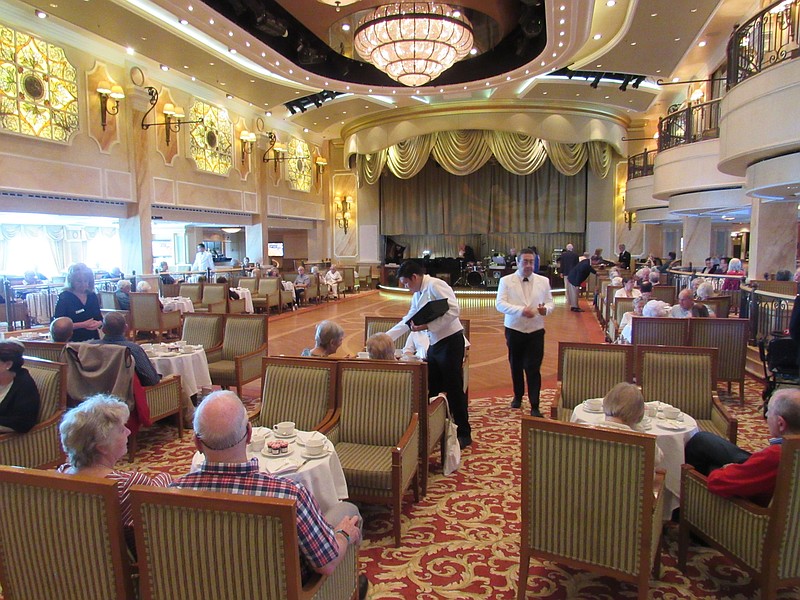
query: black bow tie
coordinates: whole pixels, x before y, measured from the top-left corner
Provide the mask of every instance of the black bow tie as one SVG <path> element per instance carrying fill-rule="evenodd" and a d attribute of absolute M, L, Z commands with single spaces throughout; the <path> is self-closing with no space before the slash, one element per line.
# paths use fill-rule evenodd
<path fill-rule="evenodd" d="M 526 276 L 524 279 L 523 277 L 523 282 L 528 282 L 529 280 Z"/>

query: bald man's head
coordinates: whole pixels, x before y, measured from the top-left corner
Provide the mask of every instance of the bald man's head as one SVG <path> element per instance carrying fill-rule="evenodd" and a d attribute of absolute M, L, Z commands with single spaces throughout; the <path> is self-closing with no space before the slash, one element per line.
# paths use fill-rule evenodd
<path fill-rule="evenodd" d="M 245 438 L 248 424 L 247 414 L 244 405 L 234 392 L 226 391 L 218 391 L 210 394 L 199 405 L 194 416 L 194 432 L 208 450 L 226 450 L 235 446 Z"/>
<path fill-rule="evenodd" d="M 54 342 L 69 342 L 72 336 L 74 327 L 73 322 L 69 317 L 59 317 L 54 319 L 50 326 L 50 331 L 51 337 Z"/>
<path fill-rule="evenodd" d="M 105 315 L 103 322 L 103 331 L 105 335 L 114 336 L 124 336 L 127 325 L 124 314 L 117 312 L 110 312 Z"/>

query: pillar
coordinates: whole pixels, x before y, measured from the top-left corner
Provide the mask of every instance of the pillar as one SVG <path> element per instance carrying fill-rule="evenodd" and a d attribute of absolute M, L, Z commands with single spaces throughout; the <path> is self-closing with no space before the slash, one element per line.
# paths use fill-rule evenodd
<path fill-rule="evenodd" d="M 798 237 L 797 222 L 797 202 L 768 202 L 758 199 L 753 199 L 751 214 L 751 233 L 749 249 L 748 278 L 762 278 L 765 272 L 774 273 L 778 270 L 787 269 L 793 272 L 795 267 Z"/>
<path fill-rule="evenodd" d="M 695 268 L 702 268 L 704 264 L 704 260 L 711 255 L 711 217 L 700 217 L 686 216 L 682 218 L 683 226 L 683 235 L 684 241 L 681 262 L 682 266 L 687 267 L 691 264 Z"/>

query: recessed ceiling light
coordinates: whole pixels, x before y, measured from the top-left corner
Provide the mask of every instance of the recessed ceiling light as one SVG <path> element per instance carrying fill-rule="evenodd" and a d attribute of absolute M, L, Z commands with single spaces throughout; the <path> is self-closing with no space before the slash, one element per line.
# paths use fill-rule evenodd
<path fill-rule="evenodd" d="M 188 20 L 184 19 L 180 19 L 179 22 L 182 25 L 188 25 Z"/>
<path fill-rule="evenodd" d="M 233 98 L 233 95 L 229 94 L 226 94 L 226 98 L 230 100 L 234 99 Z"/>
<path fill-rule="evenodd" d="M 392 90 L 392 94 L 396 94 L 396 90 Z M 349 88 L 350 87 L 346 88 L 349 89 Z M 466 90 L 466 87 L 465 88 Z"/>
<path fill-rule="evenodd" d="M 604 99 L 608 99 L 611 97 L 609 96 L 608 95 L 604 97 Z"/>
<path fill-rule="evenodd" d="M 305 128 L 303 129 L 304 133 L 308 133 L 309 131 L 309 129 L 307 128 Z"/>
<path fill-rule="evenodd" d="M 525 75 L 528 75 L 530 71 L 527 69 L 525 71 Z"/>
<path fill-rule="evenodd" d="M 265 52 L 261 52 L 261 56 L 264 57 L 266 56 L 266 53 Z"/>
<path fill-rule="evenodd" d="M 163 64 L 160 64 L 160 69 L 163 71 L 168 71 L 169 69 L 169 67 Z"/>
<path fill-rule="evenodd" d="M 707 42 L 706 41 L 702 41 L 698 43 L 698 46 L 701 47 L 701 48 L 706 46 L 707 44 Z"/>
<path fill-rule="evenodd" d="M 293 69 L 289 69 L 289 74 L 293 74 Z"/>
<path fill-rule="evenodd" d="M 677 37 L 673 39 L 675 40 L 673 41 L 677 42 L 681 40 L 681 38 L 679 37 Z"/>
<path fill-rule="evenodd" d="M 561 48 L 562 48 L 564 44 L 562 43 L 564 42 L 559 42 L 558 47 Z"/>
<path fill-rule="evenodd" d="M 185 69 L 189 69 L 189 66 L 187 65 L 183 65 L 184 70 Z"/>
<path fill-rule="evenodd" d="M 560 26 L 561 25 L 564 25 L 566 20 L 563 18 L 562 17 L 559 21 Z"/>
<path fill-rule="evenodd" d="M 330 117 L 328 116 L 325 117 L 326 120 L 330 120 Z"/>
<path fill-rule="evenodd" d="M 299 95 L 300 92 L 298 91 L 293 92 L 296 94 L 294 95 Z"/>
<path fill-rule="evenodd" d="M 346 123 L 343 121 L 341 121 L 341 124 L 343 125 Z"/>
<path fill-rule="evenodd" d="M 466 85 L 462 87 L 464 88 L 462 89 L 467 90 L 467 86 Z"/>
<path fill-rule="evenodd" d="M 190 5 L 187 7 L 189 11 L 193 11 L 193 7 L 194 6 Z"/>
<path fill-rule="evenodd" d="M 674 83 L 676 83 L 680 81 L 680 78 L 678 77 L 674 77 L 672 81 Z"/>
<path fill-rule="evenodd" d="M 630 45 L 632 46 L 636 46 L 637 44 L 637 42 L 631 42 Z"/>
<path fill-rule="evenodd" d="M 608 7 L 612 7 L 616 5 L 616 0 L 608 0 L 606 4 Z"/>
<path fill-rule="evenodd" d="M 658 13 L 651 13 L 650 16 L 653 17 L 657 17 Z"/>
<path fill-rule="evenodd" d="M 552 57 L 555 58 L 557 57 L 557 53 L 553 52 L 555 53 L 552 53 Z"/>
<path fill-rule="evenodd" d="M 581 94 L 580 93 L 576 93 L 576 97 L 580 97 Z"/>
<path fill-rule="evenodd" d="M 599 34 L 595 34 L 593 37 L 594 40 L 600 40 L 602 38 L 602 34 L 598 33 Z"/>
<path fill-rule="evenodd" d="M 510 81 L 511 79 L 510 75 L 509 77 L 508 75 L 506 78 L 506 81 Z"/>
<path fill-rule="evenodd" d="M 541 61 L 540 65 L 543 66 L 547 65 L 546 64 L 546 62 L 545 61 Z"/>
<path fill-rule="evenodd" d="M 213 18 L 209 19 L 209 24 L 213 25 L 215 22 Z"/>
<path fill-rule="evenodd" d="M 454 10 L 452 14 L 452 15 L 454 18 L 458 18 L 462 15 L 461 14 L 460 10 Z"/>
<path fill-rule="evenodd" d="M 252 83 L 253 83 L 256 81 L 253 79 L 248 80 Z"/>
<path fill-rule="evenodd" d="M 543 95 L 547 95 L 548 93 L 547 91 L 543 91 L 542 93 Z"/>
<path fill-rule="evenodd" d="M 476 55 L 478 52 L 477 48 L 474 47 L 470 49 L 470 55 Z"/>
<path fill-rule="evenodd" d="M 601 68 L 602 66 L 602 64 L 598 64 L 597 63 L 596 68 Z"/>
<path fill-rule="evenodd" d="M 234 34 L 232 30 L 231 32 L 230 29 L 228 33 L 229 37 L 233 37 Z"/>
<path fill-rule="evenodd" d="M 38 18 L 43 19 L 47 18 L 48 14 L 41 10 L 36 9 L 38 10 L 35 10 L 35 14 Z"/>
<path fill-rule="evenodd" d="M 268 111 L 264 114 L 268 117 L 271 117 L 272 116 L 272 112 L 270 111 Z"/>
<path fill-rule="evenodd" d="M 654 72 L 658 73 L 661 73 L 661 69 L 658 69 Z"/>
<path fill-rule="evenodd" d="M 489 86 L 490 84 L 489 80 L 488 82 L 487 80 L 485 83 L 485 86 Z"/>
<path fill-rule="evenodd" d="M 694 8 L 689 11 L 692 13 L 693 13 L 697 12 L 697 8 Z"/>
<path fill-rule="evenodd" d="M 210 67 L 211 66 L 213 66 L 216 64 L 213 62 L 209 62 Z"/>
<path fill-rule="evenodd" d="M 316 126 L 316 125 L 319 123 L 315 122 L 312 124 Z"/>
<path fill-rule="evenodd" d="M 564 11 L 566 9 L 565 5 L 561 5 L 559 8 L 560 11 Z"/>
<path fill-rule="evenodd" d="M 275 63 L 274 63 L 276 67 L 279 66 L 280 66 L 280 64 L 279 60 L 276 60 Z"/>
<path fill-rule="evenodd" d="M 305 79 L 307 81 L 309 81 L 310 77 L 309 79 L 309 76 L 306 76 Z"/>
<path fill-rule="evenodd" d="M 565 34 L 565 32 L 564 31 L 560 31 L 559 34 L 559 36 L 564 36 Z"/>
<path fill-rule="evenodd" d="M 130 55 L 134 55 L 135 53 L 135 52 L 134 48 L 130 47 L 127 47 L 126 50 L 127 54 Z"/>
<path fill-rule="evenodd" d="M 251 45 L 249 41 L 246 41 L 245 44 L 247 48 L 248 46 L 248 49 Z"/>
<path fill-rule="evenodd" d="M 341 27 L 342 30 L 345 31 L 349 31 L 350 29 L 351 28 L 349 23 L 343 23 Z"/>
<path fill-rule="evenodd" d="M 229 48 L 229 52 L 232 54 L 236 54 L 237 53 L 236 49 L 232 48 Z"/>
<path fill-rule="evenodd" d="M 224 82 L 220 82 L 221 87 L 222 86 L 226 86 L 226 83 Z"/>
<path fill-rule="evenodd" d="M 368 92 L 371 93 L 373 92 L 372 88 L 370 88 L 369 87 Z"/>
<path fill-rule="evenodd" d="M 192 76 L 191 78 L 191 82 L 192 80 L 193 82 L 196 81 L 196 77 L 194 76 Z"/>
<path fill-rule="evenodd" d="M 350 86 L 348 84 L 346 87 L 346 90 L 350 90 Z"/>

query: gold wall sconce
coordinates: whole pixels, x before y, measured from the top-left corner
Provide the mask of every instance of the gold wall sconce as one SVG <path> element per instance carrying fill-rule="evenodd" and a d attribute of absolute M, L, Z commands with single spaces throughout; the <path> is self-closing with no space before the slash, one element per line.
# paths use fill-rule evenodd
<path fill-rule="evenodd" d="M 635 211 L 623 211 L 623 218 L 628 227 L 628 230 L 631 230 L 632 224 L 637 222 L 637 219 Z"/>
<path fill-rule="evenodd" d="M 101 122 L 102 128 L 105 131 L 107 124 L 107 115 L 117 115 L 119 111 L 119 104 L 120 100 L 125 98 L 124 89 L 119 85 L 113 85 L 106 81 L 100 81 L 96 90 L 100 97 Z"/>
<path fill-rule="evenodd" d="M 185 113 L 182 107 L 176 106 L 171 103 L 166 103 L 163 108 L 164 122 L 156 122 L 146 123 L 147 117 L 155 108 L 158 102 L 159 94 L 155 88 L 149 86 L 144 89 L 146 89 L 149 95 L 149 102 L 151 106 L 142 118 L 142 129 L 146 130 L 151 127 L 164 126 L 166 144 L 170 145 L 171 132 L 178 133 L 182 125 L 196 124 L 203 122 L 202 120 L 184 121 Z"/>
<path fill-rule="evenodd" d="M 298 157 L 287 155 L 287 147 L 285 144 L 278 142 L 276 133 L 273 131 L 267 132 L 267 137 L 269 144 L 262 158 L 262 162 L 267 163 L 274 162 L 274 169 L 277 174 L 278 171 L 278 162 L 287 160 Z"/>
<path fill-rule="evenodd" d="M 335 219 L 337 226 L 343 230 L 345 234 L 347 233 L 352 216 L 350 211 L 353 199 L 351 195 L 344 198 L 336 195 L 334 202 Z"/>
<path fill-rule="evenodd" d="M 256 135 L 254 132 L 250 132 L 244 129 L 240 134 L 240 138 L 242 154 L 242 164 L 245 164 L 246 155 L 251 154 L 255 146 L 256 139 Z"/>
<path fill-rule="evenodd" d="M 326 167 L 328 163 L 327 159 L 321 156 L 317 156 L 314 162 L 317 178 L 319 180 L 321 180 L 321 177 L 324 172 Z"/>

